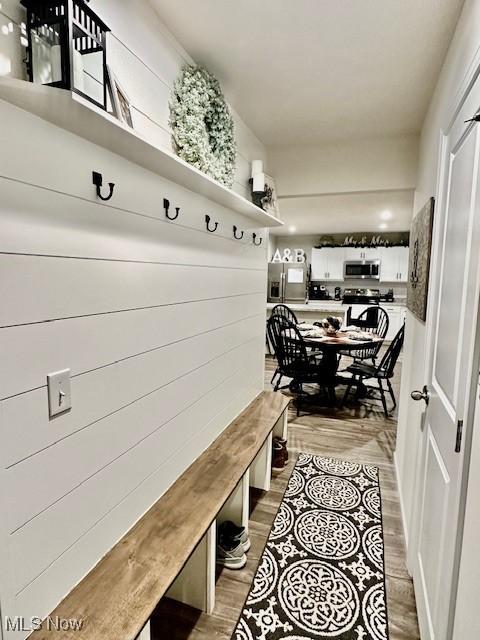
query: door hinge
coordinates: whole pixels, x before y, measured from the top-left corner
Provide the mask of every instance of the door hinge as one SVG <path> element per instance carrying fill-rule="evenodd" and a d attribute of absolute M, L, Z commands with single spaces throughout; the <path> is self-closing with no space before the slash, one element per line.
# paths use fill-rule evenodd
<path fill-rule="evenodd" d="M 463 430 L 463 420 L 458 420 L 457 425 L 456 441 L 455 448 L 455 452 L 458 453 L 461 451 L 462 434 Z"/>

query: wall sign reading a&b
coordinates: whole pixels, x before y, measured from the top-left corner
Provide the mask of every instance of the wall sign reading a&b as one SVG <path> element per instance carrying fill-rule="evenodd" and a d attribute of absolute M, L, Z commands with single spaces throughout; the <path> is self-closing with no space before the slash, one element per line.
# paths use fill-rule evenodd
<path fill-rule="evenodd" d="M 292 263 L 305 263 L 306 259 L 305 250 L 300 248 L 296 249 L 291 249 L 287 248 L 283 249 L 283 255 L 280 250 L 277 248 L 273 256 L 271 261 L 274 263 L 281 263 L 285 262 Z"/>

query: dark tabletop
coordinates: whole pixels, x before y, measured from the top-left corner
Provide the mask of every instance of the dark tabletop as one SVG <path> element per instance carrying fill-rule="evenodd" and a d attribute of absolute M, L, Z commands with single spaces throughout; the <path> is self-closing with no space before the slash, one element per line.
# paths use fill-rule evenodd
<path fill-rule="evenodd" d="M 354 351 L 359 349 L 363 349 L 367 347 L 372 347 L 383 342 L 383 339 L 373 335 L 371 340 L 354 340 L 347 337 L 347 332 L 338 332 L 337 336 L 326 336 L 319 338 L 309 337 L 303 336 L 305 343 L 309 346 L 319 349 L 344 350 Z"/>

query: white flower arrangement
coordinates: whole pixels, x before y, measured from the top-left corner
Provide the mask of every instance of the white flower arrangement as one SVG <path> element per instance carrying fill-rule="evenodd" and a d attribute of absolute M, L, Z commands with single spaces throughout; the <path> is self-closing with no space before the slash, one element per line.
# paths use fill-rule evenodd
<path fill-rule="evenodd" d="M 235 172 L 236 148 L 233 119 L 225 100 L 218 80 L 203 67 L 186 65 L 175 82 L 170 103 L 170 124 L 175 152 L 184 160 L 228 187 L 233 185 Z"/>

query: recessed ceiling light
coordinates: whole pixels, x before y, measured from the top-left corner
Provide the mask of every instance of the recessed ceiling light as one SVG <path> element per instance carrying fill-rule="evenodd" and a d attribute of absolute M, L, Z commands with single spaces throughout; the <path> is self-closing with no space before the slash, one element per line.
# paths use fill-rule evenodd
<path fill-rule="evenodd" d="M 385 210 L 381 212 L 380 217 L 383 220 L 390 220 L 393 216 L 392 212 L 389 210 Z"/>
<path fill-rule="evenodd" d="M 296 231 L 296 227 L 294 226 L 290 226 L 289 229 L 290 233 L 294 233 Z"/>
<path fill-rule="evenodd" d="M 388 227 L 389 226 L 385 223 L 381 223 L 380 225 L 379 223 L 379 229 L 382 230 L 386 230 Z"/>

